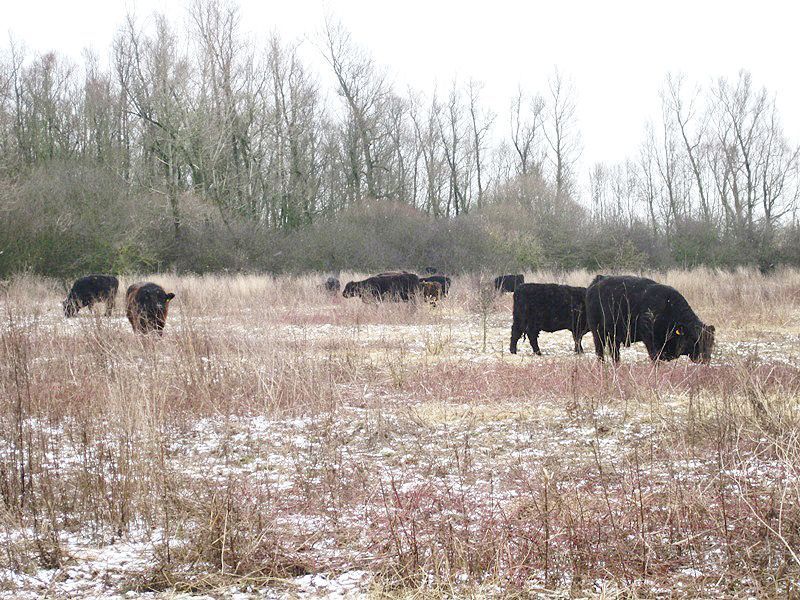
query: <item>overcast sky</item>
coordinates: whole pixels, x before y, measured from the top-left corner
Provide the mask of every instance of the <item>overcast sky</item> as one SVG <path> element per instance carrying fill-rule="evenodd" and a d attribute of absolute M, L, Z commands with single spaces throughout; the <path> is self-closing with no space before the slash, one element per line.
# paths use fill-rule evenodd
<path fill-rule="evenodd" d="M 595 161 L 618 161 L 635 154 L 643 138 L 644 122 L 658 116 L 658 93 L 667 71 L 686 74 L 691 81 L 706 84 L 720 76 L 734 77 L 741 68 L 751 71 L 756 83 L 775 93 L 787 135 L 796 144 L 800 139 L 800 32 L 800 3 L 792 1 L 605 1 L 501 1 L 470 2 L 463 0 L 239 0 L 244 32 L 258 39 L 276 31 L 286 40 L 313 38 L 328 13 L 337 18 L 352 32 L 354 40 L 371 51 L 377 62 L 386 66 L 399 91 L 410 85 L 424 91 L 447 90 L 455 76 L 464 81 L 471 77 L 484 82 L 484 102 L 499 116 L 495 125 L 503 131 L 508 124 L 507 110 L 518 85 L 529 91 L 543 91 L 555 66 L 574 83 L 577 93 L 578 116 L 584 149 L 581 164 L 584 175 Z M 82 48 L 91 47 L 102 57 L 107 57 L 113 35 L 129 10 L 142 19 L 156 11 L 165 13 L 176 26 L 184 28 L 187 0 L 26 0 L 0 0 L 0 25 L 31 51 L 57 50 L 80 61 Z M 317 54 L 308 43 L 308 56 Z"/>

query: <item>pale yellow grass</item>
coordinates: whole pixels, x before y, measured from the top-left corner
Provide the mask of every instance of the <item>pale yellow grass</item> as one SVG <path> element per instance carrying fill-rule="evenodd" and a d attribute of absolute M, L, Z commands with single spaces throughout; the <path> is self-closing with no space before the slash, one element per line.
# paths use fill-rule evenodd
<path fill-rule="evenodd" d="M 516 357 L 507 354 L 512 297 L 491 292 L 492 274 L 454 276 L 451 295 L 435 308 L 422 303 L 367 303 L 323 291 L 324 273 L 300 276 L 143 274 L 121 277 L 122 291 L 133 281 L 155 281 L 176 294 L 163 337 L 134 335 L 124 316 L 122 292 L 112 319 L 82 311 L 78 319 L 64 319 L 60 304 L 66 292 L 54 281 L 25 275 L 14 277 L 0 292 L 0 520 L 7 549 L 0 567 L 16 574 L 76 567 L 74 536 L 104 549 L 117 537 L 149 543 L 148 569 L 104 571 L 107 588 L 85 583 L 73 596 L 153 589 L 166 599 L 179 588 L 226 593 L 240 581 L 277 586 L 291 596 L 296 574 L 369 569 L 372 583 L 362 591 L 375 597 L 472 597 L 578 592 L 601 595 L 581 567 L 602 560 L 607 595 L 649 593 L 673 578 L 695 595 L 719 595 L 745 574 L 742 548 L 769 564 L 746 574 L 750 593 L 775 592 L 799 573 L 790 550 L 800 500 L 797 447 L 800 272 L 786 269 L 766 278 L 753 271 L 719 272 L 699 270 L 649 274 L 681 291 L 702 319 L 717 326 L 719 346 L 711 367 L 694 366 L 684 360 L 654 368 L 638 345 L 624 351 L 622 367 L 596 364 L 589 335 L 585 338 L 586 356 L 574 357 L 569 333 L 541 334 L 545 357 L 534 357 L 525 343 Z M 526 280 L 588 285 L 594 273 L 526 273 Z M 697 580 L 681 571 L 714 560 L 703 544 L 725 551 L 729 562 Z M 738 539 L 730 539 L 719 522 L 721 493 Z M 762 524 L 772 497 L 786 516 Z M 0 595 L 26 592 L 0 575 Z M 644 575 L 632 560 L 644 556 L 658 567 Z M 670 531 L 691 541 L 667 540 L 664 526 L 680 513 Z M 55 577 L 54 590 L 66 594 L 68 580 Z M 342 273 L 342 285 L 366 274 Z"/>

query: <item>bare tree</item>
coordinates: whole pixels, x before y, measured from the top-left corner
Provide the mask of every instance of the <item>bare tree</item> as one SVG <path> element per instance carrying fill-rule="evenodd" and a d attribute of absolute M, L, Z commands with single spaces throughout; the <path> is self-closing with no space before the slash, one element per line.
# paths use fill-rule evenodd
<path fill-rule="evenodd" d="M 260 153 L 271 157 L 270 179 L 264 185 L 266 194 L 270 189 L 278 191 L 277 214 L 279 224 L 293 226 L 310 222 L 318 210 L 317 201 L 322 182 L 321 150 L 322 142 L 318 88 L 299 60 L 296 46 L 284 47 L 276 36 L 272 38 L 268 59 L 271 75 L 271 83 L 264 92 L 268 97 L 266 110 L 269 122 L 266 146 Z"/>
<path fill-rule="evenodd" d="M 117 39 L 117 73 L 124 74 L 125 80 L 119 83 L 129 89 L 129 111 L 140 120 L 142 131 L 142 158 L 146 168 L 144 183 L 148 188 L 167 197 L 170 209 L 174 234 L 179 238 L 181 231 L 181 213 L 179 201 L 179 191 L 187 185 L 185 168 L 187 111 L 191 108 L 180 99 L 189 99 L 189 66 L 186 58 L 178 53 L 176 36 L 171 30 L 163 16 L 156 16 L 155 21 L 155 32 L 150 38 L 137 29 L 131 17 L 127 20 L 126 27 Z"/>
<path fill-rule="evenodd" d="M 411 99 L 411 105 L 410 116 L 414 127 L 416 144 L 422 157 L 424 172 L 424 198 L 423 209 L 438 218 L 445 215 L 445 208 L 441 205 L 442 191 L 445 184 L 447 167 L 445 163 L 443 148 L 443 142 L 439 129 L 439 105 L 435 92 L 426 112 L 419 105 L 421 101 L 412 94 Z"/>
<path fill-rule="evenodd" d="M 525 176 L 534 169 L 541 175 L 542 161 L 541 137 L 543 133 L 544 114 L 545 106 L 543 98 L 539 95 L 535 95 L 529 98 L 524 95 L 520 87 L 511 105 L 511 138 L 517 157 L 517 174 Z"/>
<path fill-rule="evenodd" d="M 678 129 L 694 179 L 699 199 L 701 217 L 707 223 L 711 223 L 713 218 L 711 202 L 708 196 L 703 165 L 703 158 L 707 151 L 705 143 L 707 120 L 703 115 L 697 116 L 698 109 L 697 105 L 699 90 L 686 104 L 682 97 L 682 88 L 685 80 L 682 76 L 675 77 L 668 73 L 666 81 L 666 88 L 662 93 L 662 100 L 667 106 L 666 112 L 671 112 Z M 691 132 L 689 128 L 695 120 L 699 121 L 695 133 Z"/>
<path fill-rule="evenodd" d="M 676 134 L 674 122 L 671 117 L 669 108 L 666 104 L 662 104 L 661 139 L 656 138 L 655 130 L 651 130 L 651 136 L 647 141 L 652 145 L 651 154 L 662 184 L 664 192 L 661 196 L 661 212 L 665 229 L 669 232 L 676 221 L 682 220 L 688 214 L 687 205 L 688 198 L 685 193 L 681 147 Z"/>
<path fill-rule="evenodd" d="M 549 82 L 549 100 L 547 104 L 547 110 L 548 116 L 544 133 L 549 146 L 549 158 L 553 171 L 553 179 L 557 200 L 574 193 L 575 180 L 574 175 L 574 167 L 581 154 L 581 145 L 580 138 L 576 123 L 576 106 L 574 98 L 574 88 L 571 83 L 565 81 L 556 69 Z"/>
<path fill-rule="evenodd" d="M 352 168 L 357 177 L 355 184 L 360 185 L 362 171 L 367 195 L 372 198 L 378 198 L 384 195 L 379 187 L 378 172 L 380 168 L 376 155 L 376 147 L 380 140 L 383 132 L 379 131 L 379 114 L 388 95 L 388 86 L 384 74 L 375 65 L 372 59 L 352 42 L 350 33 L 339 24 L 327 19 L 325 25 L 323 54 L 336 76 L 339 94 L 344 98 L 353 132 L 353 142 L 357 144 L 351 151 Z"/>
<path fill-rule="evenodd" d="M 589 179 L 590 196 L 592 204 L 593 218 L 600 223 L 605 223 L 609 217 L 609 210 L 607 196 L 607 179 L 608 177 L 606 165 L 602 163 L 596 163 L 590 172 Z"/>
<path fill-rule="evenodd" d="M 777 116 L 774 100 L 769 98 L 765 89 L 754 90 L 750 73 L 742 71 L 733 87 L 725 78 L 719 81 L 715 90 L 716 139 L 718 146 L 714 168 L 716 187 L 729 224 L 739 235 L 752 242 L 757 240 L 760 220 L 763 235 L 760 242 L 768 244 L 777 221 L 794 210 L 798 199 L 798 149 L 790 146 L 784 135 Z"/>
<path fill-rule="evenodd" d="M 486 137 L 493 123 L 495 116 L 492 112 L 481 111 L 479 95 L 482 85 L 470 79 L 467 87 L 471 128 L 473 143 L 473 154 L 475 162 L 477 193 L 477 209 L 482 208 L 484 200 L 484 166 Z"/>
<path fill-rule="evenodd" d="M 653 127 L 649 123 L 646 128 L 645 141 L 640 147 L 638 163 L 638 195 L 639 201 L 644 203 L 647 213 L 647 217 L 654 239 L 658 237 L 660 228 L 656 210 L 656 206 L 658 193 L 656 155 Z"/>
<path fill-rule="evenodd" d="M 237 7 L 215 0 L 195 0 L 189 10 L 200 68 L 196 75 L 199 83 L 190 127 L 193 143 L 187 147 L 194 183 L 201 188 L 218 206 L 259 218 L 257 197 L 249 183 L 252 161 L 249 144 L 249 130 L 254 118 L 253 103 L 254 99 L 252 61 L 252 54 L 239 35 L 240 18 Z"/>
<path fill-rule="evenodd" d="M 442 109 L 437 111 L 437 120 L 439 131 L 442 141 L 445 159 L 449 168 L 449 176 L 450 182 L 446 214 L 450 216 L 468 212 L 470 208 L 470 168 L 473 163 L 469 153 L 468 141 L 470 137 L 469 126 L 465 121 L 461 95 L 455 81 L 451 88 L 447 103 Z"/>

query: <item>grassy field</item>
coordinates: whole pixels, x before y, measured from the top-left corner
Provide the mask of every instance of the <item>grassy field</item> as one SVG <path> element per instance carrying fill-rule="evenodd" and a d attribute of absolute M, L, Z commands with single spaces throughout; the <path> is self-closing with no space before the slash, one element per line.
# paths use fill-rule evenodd
<path fill-rule="evenodd" d="M 717 347 L 711 365 L 650 363 L 641 343 L 624 350 L 620 366 L 597 362 L 587 334 L 584 356 L 574 356 L 569 332 L 540 335 L 543 357 L 534 357 L 526 341 L 510 356 L 511 297 L 492 294 L 489 275 L 456 277 L 450 297 L 434 308 L 423 304 L 368 304 L 322 291 L 323 277 L 146 276 L 176 294 L 163 337 L 134 335 L 119 305 L 110 319 L 86 312 L 68 321 L 61 311 L 62 290 L 52 281 L 22 276 L 2 285 L 0 299 L 0 598 L 84 597 L 173 598 L 191 594 L 231 598 L 672 597 L 799 597 L 800 584 L 800 271 L 782 271 L 766 279 L 754 271 L 651 273 L 683 293 L 703 321 L 717 327 Z M 530 273 L 525 279 L 587 285 L 593 273 Z"/>

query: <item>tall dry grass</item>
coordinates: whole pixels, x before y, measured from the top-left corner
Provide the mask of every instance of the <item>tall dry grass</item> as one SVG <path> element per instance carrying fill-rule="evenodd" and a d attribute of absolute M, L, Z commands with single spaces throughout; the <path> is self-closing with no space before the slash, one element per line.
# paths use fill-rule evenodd
<path fill-rule="evenodd" d="M 145 277 L 176 293 L 164 337 L 134 335 L 119 309 L 111 320 L 86 312 L 68 321 L 59 310 L 62 291 L 50 280 L 21 276 L 9 281 L 0 298 L 0 531 L 4 543 L 0 566 L 11 574 L 70 564 L 70 540 L 79 535 L 100 546 L 121 538 L 150 539 L 150 567 L 123 584 L 135 590 L 199 590 L 244 581 L 257 587 L 305 573 L 363 568 L 375 573 L 375 594 L 470 595 L 546 592 L 653 594 L 666 588 L 679 595 L 797 595 L 800 540 L 800 372 L 797 368 L 800 273 L 788 270 L 766 279 L 753 272 L 691 271 L 653 275 L 682 291 L 701 317 L 720 331 L 720 350 L 709 367 L 681 361 L 657 366 L 632 351 L 618 367 L 571 355 L 568 336 L 554 337 L 546 358 L 507 355 L 511 298 L 490 293 L 490 275 L 456 277 L 450 297 L 435 308 L 422 304 L 366 303 L 323 292 L 323 277 L 197 276 L 156 275 L 126 278 L 121 287 Z M 526 273 L 526 281 L 556 281 L 585 286 L 594 274 Z"/>

